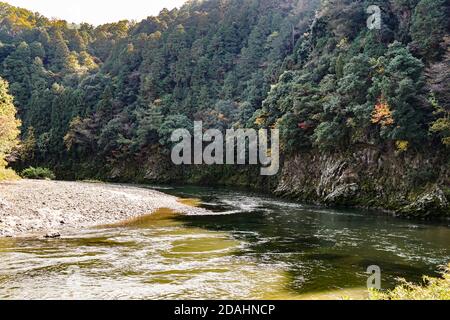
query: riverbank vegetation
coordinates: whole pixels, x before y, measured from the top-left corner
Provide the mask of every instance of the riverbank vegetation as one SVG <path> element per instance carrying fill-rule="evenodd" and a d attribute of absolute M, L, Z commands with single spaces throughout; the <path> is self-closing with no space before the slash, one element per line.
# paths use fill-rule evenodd
<path fill-rule="evenodd" d="M 56 178 L 55 174 L 49 169 L 40 167 L 34 168 L 35 167 L 30 167 L 28 168 L 23 170 L 20 174 L 22 178 L 30 179 L 47 180 L 52 180 Z"/>
<path fill-rule="evenodd" d="M 371 299 L 376 300 L 450 300 L 450 263 L 443 274 L 442 278 L 424 277 L 422 285 L 413 284 L 403 280 L 401 284 L 393 290 L 387 292 L 371 291 Z"/>

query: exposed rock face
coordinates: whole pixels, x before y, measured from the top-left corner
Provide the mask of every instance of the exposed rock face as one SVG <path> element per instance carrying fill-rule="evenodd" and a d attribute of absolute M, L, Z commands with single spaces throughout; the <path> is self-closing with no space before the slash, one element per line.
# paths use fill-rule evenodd
<path fill-rule="evenodd" d="M 279 195 L 291 197 L 303 201 L 325 204 L 332 206 L 339 205 L 381 208 L 393 211 L 404 216 L 418 216 L 425 217 L 450 215 L 450 207 L 445 190 L 450 189 L 450 166 L 448 162 L 450 158 L 446 155 L 400 154 L 393 152 L 382 152 L 374 148 L 363 148 L 353 152 L 326 154 L 315 151 L 300 154 L 285 161 L 279 184 L 275 192 Z"/>
<path fill-rule="evenodd" d="M 440 215 L 445 215 L 447 210 L 449 209 L 449 202 L 444 192 L 439 187 L 435 187 L 430 191 L 423 194 L 420 198 L 409 205 L 406 206 L 397 211 L 397 213 L 403 215 L 403 214 L 422 217 Z"/>
<path fill-rule="evenodd" d="M 116 163 L 114 167 L 109 172 L 106 178 L 113 181 L 132 182 L 144 183 L 149 182 L 166 183 L 181 180 L 183 175 L 183 171 L 182 167 L 173 165 L 171 160 L 170 155 L 166 154 L 157 148 L 154 148 L 150 153 L 141 156 L 143 158 L 138 161 L 133 160 L 131 161 L 126 161 L 122 163 Z"/>
<path fill-rule="evenodd" d="M 313 150 L 285 159 L 281 173 L 277 176 L 267 178 L 259 175 L 259 166 L 173 166 L 169 157 L 165 158 L 157 153 L 150 155 L 146 161 L 137 166 L 130 166 L 128 162 L 110 176 L 121 181 L 179 183 L 189 183 L 203 185 L 215 185 L 244 186 L 275 193 L 280 196 L 292 198 L 301 202 L 323 204 L 331 206 L 352 206 L 383 209 L 395 212 L 402 216 L 421 216 L 426 218 L 436 216 L 450 216 L 450 150 L 437 152 L 433 151 L 420 153 L 408 152 L 399 154 L 392 150 L 381 150 L 376 147 L 366 145 L 356 150 L 352 149 L 345 152 L 325 153 Z M 434 191 L 431 201 L 429 192 L 436 188 L 442 191 L 438 195 Z"/>
<path fill-rule="evenodd" d="M 344 205 L 352 201 L 352 199 L 356 196 L 359 189 L 359 186 L 355 183 L 351 184 L 349 184 L 341 185 L 337 186 L 335 190 L 331 193 L 325 197 L 324 201 L 326 204 L 337 205 Z"/>

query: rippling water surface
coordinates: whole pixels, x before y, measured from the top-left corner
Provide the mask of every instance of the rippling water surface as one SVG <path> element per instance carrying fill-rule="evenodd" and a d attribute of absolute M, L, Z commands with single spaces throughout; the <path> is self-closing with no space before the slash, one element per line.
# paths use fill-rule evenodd
<path fill-rule="evenodd" d="M 382 288 L 391 288 L 399 277 L 418 282 L 422 275 L 435 275 L 439 267 L 450 261 L 450 222 L 429 223 L 396 219 L 374 212 L 322 209 L 305 206 L 260 195 L 221 189 L 183 187 L 179 188 L 164 188 L 163 191 L 185 198 L 197 198 L 196 203 L 215 212 L 212 216 L 181 216 L 164 208 L 151 215 L 114 225 L 99 227 L 68 235 L 60 239 L 0 239 L 0 298 L 64 299 L 263 299 L 366 298 L 367 266 L 378 265 L 382 269 Z"/>

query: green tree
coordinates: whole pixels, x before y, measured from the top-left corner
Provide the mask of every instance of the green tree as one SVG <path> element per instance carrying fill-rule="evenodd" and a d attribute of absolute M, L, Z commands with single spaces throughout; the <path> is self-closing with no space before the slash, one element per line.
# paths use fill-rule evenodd
<path fill-rule="evenodd" d="M 51 49 L 50 62 L 52 66 L 52 70 L 57 72 L 62 71 L 69 71 L 69 72 L 73 70 L 72 65 L 70 65 L 70 61 L 71 53 L 69 49 L 61 31 L 57 29 L 53 34 L 51 44 Z"/>
<path fill-rule="evenodd" d="M 430 91 L 430 96 L 429 100 L 435 111 L 434 114 L 436 118 L 431 125 L 430 131 L 438 136 L 445 145 L 450 146 L 450 47 L 448 47 L 444 59 L 431 65 L 426 71 L 427 81 Z M 450 38 L 446 40 L 450 44 Z"/>
<path fill-rule="evenodd" d="M 416 58 L 401 44 L 397 42 L 390 46 L 385 56 L 380 58 L 375 68 L 377 72 L 374 77 L 374 85 L 368 90 L 371 97 L 371 101 L 374 106 L 381 100 L 385 101 L 392 112 L 394 123 L 381 129 L 381 136 L 392 141 L 423 141 L 427 134 L 426 123 L 427 123 L 426 110 L 423 104 L 425 100 L 423 95 L 425 91 L 424 66 L 422 62 Z"/>
<path fill-rule="evenodd" d="M 450 6 L 448 0 L 421 0 L 416 7 L 414 11 L 414 15 L 412 20 L 411 35 L 413 40 L 411 47 L 423 57 L 434 60 L 440 56 L 445 50 L 443 39 L 448 29 L 448 19 L 450 12 Z"/>
<path fill-rule="evenodd" d="M 13 97 L 9 94 L 8 89 L 8 83 L 0 78 L 0 179 L 4 174 L 4 170 L 6 163 L 6 157 L 18 143 L 18 141 L 20 122 L 16 117 L 16 110 L 13 103 Z"/>

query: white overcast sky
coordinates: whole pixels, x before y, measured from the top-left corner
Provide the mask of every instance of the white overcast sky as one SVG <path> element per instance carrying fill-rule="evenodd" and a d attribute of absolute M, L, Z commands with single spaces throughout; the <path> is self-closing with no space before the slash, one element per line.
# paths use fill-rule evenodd
<path fill-rule="evenodd" d="M 125 19 L 141 20 L 147 17 L 156 15 L 164 8 L 172 9 L 176 7 L 180 7 L 186 0 L 1 0 L 12 5 L 28 9 L 34 12 L 38 12 L 49 18 L 58 18 L 77 23 L 86 22 L 97 25 L 109 22 L 114 22 Z"/>

